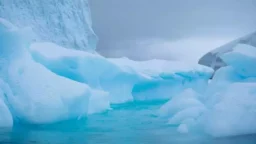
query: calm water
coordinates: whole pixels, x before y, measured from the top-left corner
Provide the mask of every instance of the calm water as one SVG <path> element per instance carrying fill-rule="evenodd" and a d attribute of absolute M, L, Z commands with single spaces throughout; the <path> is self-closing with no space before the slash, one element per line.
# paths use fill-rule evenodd
<path fill-rule="evenodd" d="M 256 144 L 256 136 L 254 135 L 216 139 L 205 136 L 193 134 L 186 135 L 177 133 L 175 127 L 167 126 L 165 120 L 155 116 L 158 109 L 164 102 L 149 103 L 131 103 L 112 106 L 113 110 L 100 114 L 92 115 L 87 118 L 76 120 L 72 120 L 52 125 L 32 126 L 16 126 L 12 131 L 6 130 L 0 130 L 0 144 L 188 144 L 186 143 L 193 144 Z"/>

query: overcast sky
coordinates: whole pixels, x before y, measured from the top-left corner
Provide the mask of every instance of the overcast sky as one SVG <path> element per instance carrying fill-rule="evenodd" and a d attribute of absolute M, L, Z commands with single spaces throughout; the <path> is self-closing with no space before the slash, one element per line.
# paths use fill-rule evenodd
<path fill-rule="evenodd" d="M 103 55 L 110 57 L 119 57 L 126 56 L 130 58 L 140 60 L 156 58 L 171 59 L 180 59 L 177 57 L 187 57 L 190 55 L 194 55 L 198 57 L 204 53 L 224 43 L 237 37 L 256 30 L 256 0 L 90 0 L 93 24 L 93 28 L 100 39 L 97 50 Z M 190 58 L 195 60 L 195 57 Z"/>

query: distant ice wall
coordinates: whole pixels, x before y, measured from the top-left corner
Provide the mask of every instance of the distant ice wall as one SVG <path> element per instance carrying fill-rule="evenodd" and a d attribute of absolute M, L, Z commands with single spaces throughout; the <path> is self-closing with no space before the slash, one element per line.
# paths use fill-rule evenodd
<path fill-rule="evenodd" d="M 88 0 L 0 0 L 0 17 L 4 18 L 8 20 L 19 27 L 30 26 L 36 34 L 36 41 L 50 41 L 66 47 L 93 52 L 96 49 L 97 37 L 92 29 L 91 25 L 92 26 L 90 10 Z"/>

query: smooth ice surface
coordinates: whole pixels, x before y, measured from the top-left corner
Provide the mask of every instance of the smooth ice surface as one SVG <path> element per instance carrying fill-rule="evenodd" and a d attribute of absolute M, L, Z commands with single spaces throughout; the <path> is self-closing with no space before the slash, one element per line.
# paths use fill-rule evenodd
<path fill-rule="evenodd" d="M 1 17 L 9 21 L 15 25 L 21 28 L 28 26 L 32 28 L 36 35 L 35 40 L 38 41 L 50 41 L 69 48 L 79 49 L 88 51 L 93 52 L 96 48 L 97 38 L 92 29 L 92 25 L 88 0 L 64 0 L 66 1 L 58 0 L 0 0 L 0 17 Z"/>
<path fill-rule="evenodd" d="M 8 105 L 7 105 L 16 119 L 22 122 L 33 124 L 38 124 L 51 123 L 63 120 L 82 117 L 87 115 L 88 113 L 92 113 L 104 110 L 109 108 L 109 104 L 105 97 L 107 97 L 108 93 L 92 89 L 85 84 L 76 82 L 64 77 L 59 76 L 49 70 L 42 65 L 34 61 L 28 51 L 29 44 L 29 40 L 24 38 L 31 31 L 25 30 L 15 30 L 7 28 L 5 23 L 3 24 L 0 23 L 0 62 L 1 69 L 0 76 L 8 85 L 11 90 L 12 91 L 5 95 L 5 99 Z M 101 97 L 106 101 L 97 103 L 99 97 Z M 94 105 L 89 105 L 91 100 Z"/>

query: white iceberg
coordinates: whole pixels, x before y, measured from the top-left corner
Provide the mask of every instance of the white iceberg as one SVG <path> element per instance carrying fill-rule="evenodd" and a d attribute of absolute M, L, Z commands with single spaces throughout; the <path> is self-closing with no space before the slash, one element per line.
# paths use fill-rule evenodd
<path fill-rule="evenodd" d="M 29 40 L 25 38 L 30 31 L 11 28 L 11 25 L 6 26 L 6 23 L 0 23 L 0 68 L 0 76 L 7 84 L 11 91 L 5 97 L 6 104 L 9 108 L 17 120 L 27 123 L 34 124 L 40 124 L 51 123 L 67 119 L 83 117 L 90 113 L 98 112 L 109 108 L 109 101 L 104 98 L 108 97 L 108 93 L 99 90 L 95 90 L 86 85 L 55 74 L 40 64 L 34 61 L 28 51 L 29 44 Z M 97 97 L 102 97 L 103 102 L 96 103 L 100 99 Z M 90 105 L 91 101 L 95 105 Z"/>

